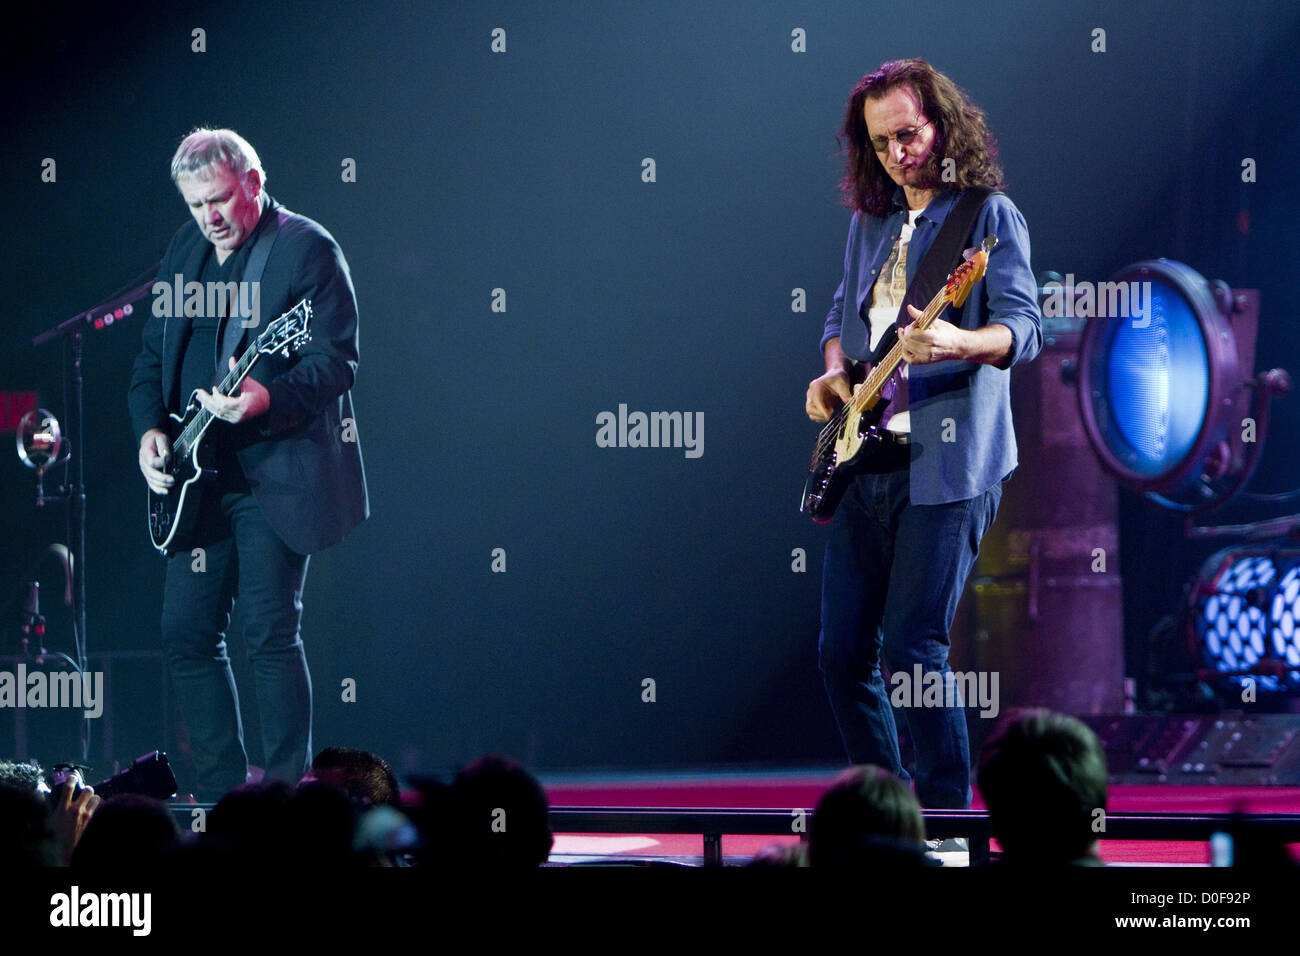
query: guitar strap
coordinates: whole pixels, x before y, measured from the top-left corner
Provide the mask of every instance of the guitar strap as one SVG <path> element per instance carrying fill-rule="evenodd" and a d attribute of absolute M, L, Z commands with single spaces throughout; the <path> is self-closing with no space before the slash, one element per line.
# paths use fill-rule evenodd
<path fill-rule="evenodd" d="M 241 281 L 252 284 L 248 288 L 258 288 L 278 232 L 281 217 L 278 210 L 271 208 L 268 212 L 269 219 L 259 234 L 251 251 Z M 219 336 L 220 345 L 216 358 L 218 378 L 226 374 L 225 356 L 235 356 L 244 336 L 245 328 L 241 323 L 226 318 Z M 257 298 L 260 313 L 260 293 Z M 254 317 L 260 323 L 260 314 Z"/>
<path fill-rule="evenodd" d="M 908 288 L 894 325 L 884 334 L 872 359 L 873 363 L 880 361 L 897 340 L 899 330 L 913 321 L 907 309 L 911 305 L 922 311 L 940 290 L 949 276 L 961 263 L 966 242 L 980 210 L 988 197 L 995 191 L 985 185 L 965 188 L 952 207 L 918 267 Z M 887 429 L 890 420 L 908 410 L 910 403 L 909 390 L 902 376 L 903 368 L 900 364 L 882 390 L 882 396 L 889 402 L 879 426 Z"/>
<path fill-rule="evenodd" d="M 894 326 L 882 337 L 870 359 L 873 365 L 885 357 L 896 341 L 897 331 L 912 321 L 906 306 L 912 305 L 921 310 L 934 298 L 949 276 L 961 263 L 967 240 L 984 202 L 996 191 L 986 186 L 974 186 L 963 189 L 922 260 L 908 288 Z M 895 414 L 902 409 L 893 409 Z"/>

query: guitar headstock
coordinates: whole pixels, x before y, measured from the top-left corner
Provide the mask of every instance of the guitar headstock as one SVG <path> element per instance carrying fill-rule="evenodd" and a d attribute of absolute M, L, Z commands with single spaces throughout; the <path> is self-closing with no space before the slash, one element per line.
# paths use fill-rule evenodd
<path fill-rule="evenodd" d="M 972 287 L 981 280 L 985 272 L 989 254 L 998 242 L 996 236 L 989 234 L 970 257 L 950 275 L 945 291 L 956 309 L 960 308 L 964 303 Z"/>
<path fill-rule="evenodd" d="M 256 349 L 261 354 L 273 354 L 280 351 L 286 358 L 291 351 L 296 351 L 310 341 L 310 323 L 312 315 L 312 307 L 309 299 L 303 299 L 290 310 L 269 324 L 256 340 Z"/>

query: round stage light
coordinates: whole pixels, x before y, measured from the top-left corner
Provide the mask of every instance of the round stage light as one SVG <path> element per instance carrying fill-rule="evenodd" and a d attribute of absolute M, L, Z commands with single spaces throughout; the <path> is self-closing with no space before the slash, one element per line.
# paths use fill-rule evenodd
<path fill-rule="evenodd" d="M 1273 654 L 1293 670 L 1289 671 L 1289 678 L 1292 686 L 1300 686 L 1300 564 L 1290 568 L 1280 580 L 1274 594 L 1270 610 L 1272 647 Z"/>
<path fill-rule="evenodd" d="M 1237 345 L 1226 311 L 1232 296 L 1226 286 L 1214 286 L 1183 263 L 1163 259 L 1140 262 L 1120 271 L 1108 282 L 1097 284 L 1081 344 L 1078 366 L 1080 404 L 1085 430 L 1104 467 L 1125 484 L 1165 506 L 1184 511 L 1199 510 L 1221 502 L 1232 455 L 1226 438 L 1233 423 L 1235 400 L 1250 372 L 1240 367 Z"/>
<path fill-rule="evenodd" d="M 1292 543 L 1273 546 L 1236 546 L 1219 551 L 1205 561 L 1189 593 L 1189 635 L 1192 653 L 1203 668 L 1217 673 L 1220 689 L 1236 692 L 1249 685 L 1268 693 L 1300 690 L 1300 548 Z"/>
<path fill-rule="evenodd" d="M 52 413 L 40 408 L 26 412 L 20 420 L 16 435 L 16 451 L 22 463 L 41 473 L 51 464 L 58 462 L 60 450 L 63 446 L 63 438 L 60 423 Z"/>

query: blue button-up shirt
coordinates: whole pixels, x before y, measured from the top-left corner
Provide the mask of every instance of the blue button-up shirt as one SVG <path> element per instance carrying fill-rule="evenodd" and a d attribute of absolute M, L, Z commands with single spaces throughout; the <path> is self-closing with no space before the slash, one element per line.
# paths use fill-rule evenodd
<path fill-rule="evenodd" d="M 990 233 L 999 241 L 990 255 L 984 279 L 972 289 L 958 317 L 950 308 L 939 317 L 969 331 L 995 322 L 1009 327 L 1014 341 L 1009 358 L 1001 368 L 962 359 L 909 366 L 908 378 L 911 437 L 910 496 L 912 505 L 941 504 L 975 497 L 1010 475 L 1019 462 L 1010 406 L 1009 366 L 1035 359 L 1042 347 L 1041 315 L 1037 300 L 1037 285 L 1030 267 L 1030 247 L 1026 221 L 1008 197 L 998 192 L 989 197 L 978 215 L 968 245 L 974 247 Z M 849 227 L 843 277 L 826 320 L 821 347 L 837 336 L 844 353 L 857 361 L 869 358 L 869 327 L 863 317 L 875 283 L 901 233 L 907 212 L 900 186 L 892 213 L 883 219 L 853 215 Z M 918 266 L 958 197 L 957 191 L 942 191 L 919 216 L 909 244 L 906 270 L 909 287 Z M 853 303 L 846 315 L 845 302 Z"/>

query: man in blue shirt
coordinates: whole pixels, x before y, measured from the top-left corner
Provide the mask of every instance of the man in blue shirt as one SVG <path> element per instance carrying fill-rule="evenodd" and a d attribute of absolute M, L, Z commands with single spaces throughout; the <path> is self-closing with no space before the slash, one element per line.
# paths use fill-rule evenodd
<path fill-rule="evenodd" d="M 1010 407 L 1009 368 L 1033 359 L 1042 348 L 1041 322 L 1025 221 L 1010 199 L 996 192 L 984 202 L 966 246 L 996 235 L 983 281 L 973 288 L 960 312 L 949 311 L 922 332 L 912 322 L 899 330 L 905 364 L 883 424 L 888 439 L 851 480 L 833 518 L 825 559 L 819 661 L 829 698 L 852 764 L 880 764 L 907 780 L 900 758 L 894 710 L 902 711 L 915 745 L 915 793 L 924 807 L 969 808 L 971 798 L 969 743 L 964 713 L 949 668 L 949 627 L 981 541 L 996 516 L 1002 485 L 1018 464 Z M 979 110 L 951 80 L 920 59 L 888 62 L 863 78 L 850 96 L 842 133 L 849 159 L 841 190 L 852 210 L 842 281 L 825 324 L 822 345 L 826 372 L 808 385 L 805 410 L 815 421 L 825 421 L 851 393 L 849 371 L 853 362 L 865 360 L 900 313 L 907 287 L 961 191 L 970 186 L 1002 187 L 995 144 Z M 944 692 L 924 696 L 916 677 Z M 882 653 L 893 675 L 887 688 L 881 671 Z M 922 313 L 908 306 L 913 321 Z"/>

